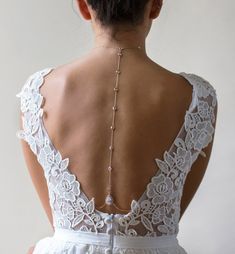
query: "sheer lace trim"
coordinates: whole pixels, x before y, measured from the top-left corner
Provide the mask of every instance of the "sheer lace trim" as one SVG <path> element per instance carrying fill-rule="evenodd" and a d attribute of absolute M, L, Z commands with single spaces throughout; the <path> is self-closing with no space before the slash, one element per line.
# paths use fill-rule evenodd
<path fill-rule="evenodd" d="M 48 186 L 50 202 L 53 214 L 54 226 L 76 230 L 96 232 L 107 232 L 111 230 L 116 234 L 131 236 L 156 236 L 174 234 L 178 234 L 178 224 L 180 213 L 180 203 L 185 179 L 193 163 L 200 154 L 204 155 L 202 151 L 212 140 L 215 120 L 214 111 L 217 101 L 215 89 L 204 79 L 194 74 L 179 73 L 189 81 L 193 88 L 192 102 L 185 115 L 185 121 L 180 131 L 169 150 L 164 152 L 163 160 L 156 158 L 155 161 L 159 169 L 155 175 L 147 186 L 146 190 L 138 201 L 132 199 L 131 206 L 131 211 L 126 214 L 116 214 L 114 218 L 107 213 L 103 213 L 95 209 L 93 197 L 90 201 L 85 194 L 81 191 L 80 184 L 75 175 L 71 174 L 68 168 L 69 162 L 68 158 L 63 159 L 59 151 L 55 149 L 47 133 L 42 121 L 43 111 L 42 105 L 43 97 L 40 93 L 39 89 L 43 83 L 44 77 L 54 68 L 46 68 L 31 75 L 23 86 L 21 91 L 16 96 L 21 99 L 21 105 L 23 128 L 22 130 L 17 131 L 17 136 L 25 140 L 30 146 L 32 150 L 37 156 L 39 162 L 42 166 Z"/>

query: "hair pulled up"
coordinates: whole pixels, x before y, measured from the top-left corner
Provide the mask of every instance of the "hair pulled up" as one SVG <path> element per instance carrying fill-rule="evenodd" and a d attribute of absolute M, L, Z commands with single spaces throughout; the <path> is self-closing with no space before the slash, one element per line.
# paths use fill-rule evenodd
<path fill-rule="evenodd" d="M 150 1 L 148 0 L 87 0 L 87 2 L 92 8 L 96 13 L 96 17 L 100 22 L 103 26 L 112 26 L 118 24 L 131 24 L 134 26 L 142 23 L 143 21 L 145 8 L 147 3 Z"/>

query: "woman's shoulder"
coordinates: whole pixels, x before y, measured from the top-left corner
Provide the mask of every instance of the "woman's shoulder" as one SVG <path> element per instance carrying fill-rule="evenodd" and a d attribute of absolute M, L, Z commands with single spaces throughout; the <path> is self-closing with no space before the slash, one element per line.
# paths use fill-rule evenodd
<path fill-rule="evenodd" d="M 210 95 L 216 98 L 217 98 L 217 92 L 214 84 L 207 78 L 200 74 L 189 72 L 179 72 L 178 74 L 186 79 L 195 87 L 197 91 L 197 95 L 200 97 L 206 98 L 207 97 Z"/>

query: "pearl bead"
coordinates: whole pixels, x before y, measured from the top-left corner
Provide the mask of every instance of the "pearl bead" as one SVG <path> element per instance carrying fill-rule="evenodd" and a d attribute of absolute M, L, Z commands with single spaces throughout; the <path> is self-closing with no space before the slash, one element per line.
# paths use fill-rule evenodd
<path fill-rule="evenodd" d="M 114 126 L 110 126 L 110 129 L 115 130 L 115 127 Z"/>
<path fill-rule="evenodd" d="M 116 88 L 115 86 L 114 91 L 118 92 L 119 88 Z"/>
<path fill-rule="evenodd" d="M 106 197 L 105 202 L 108 206 L 109 205 L 113 204 L 113 199 L 111 195 L 109 193 Z"/>
<path fill-rule="evenodd" d="M 114 149 L 113 146 L 109 146 L 109 150 L 113 150 Z"/>
<path fill-rule="evenodd" d="M 112 169 L 111 165 L 110 167 L 109 165 L 108 170 L 111 171 Z"/>
<path fill-rule="evenodd" d="M 114 106 L 111 108 L 115 111 L 118 109 L 116 108 L 118 107 Z"/>
<path fill-rule="evenodd" d="M 119 74 L 122 72 L 120 70 L 116 70 L 116 73 Z"/>
<path fill-rule="evenodd" d="M 122 56 L 124 54 L 120 52 L 119 51 L 117 55 L 120 56 Z"/>

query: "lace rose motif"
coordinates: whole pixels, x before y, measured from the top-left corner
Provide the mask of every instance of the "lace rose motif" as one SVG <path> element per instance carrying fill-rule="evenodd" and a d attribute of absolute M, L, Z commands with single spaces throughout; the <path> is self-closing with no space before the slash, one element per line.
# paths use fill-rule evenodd
<path fill-rule="evenodd" d="M 214 132 L 214 128 L 211 123 L 212 122 L 206 121 L 204 122 L 198 123 L 196 127 L 197 128 L 192 131 L 192 141 L 194 145 L 193 146 L 194 149 L 199 151 L 206 146 L 212 141 L 212 136 Z"/>
<path fill-rule="evenodd" d="M 170 199 L 173 193 L 173 185 L 172 180 L 168 177 L 167 177 L 162 174 L 159 175 L 155 177 L 153 177 L 151 182 L 147 187 L 147 196 L 150 198 L 152 198 L 152 201 L 154 205 L 159 204 L 159 205 L 163 203 L 164 202 L 168 202 Z"/>
<path fill-rule="evenodd" d="M 21 111 L 24 113 L 28 111 L 29 111 L 32 113 L 37 113 L 39 110 L 39 108 L 43 100 L 42 96 L 35 90 L 34 91 L 35 87 L 34 79 L 30 78 L 28 82 L 21 92 L 17 94 L 17 97 L 21 97 Z M 42 81 L 41 79 L 38 81 Z"/>
<path fill-rule="evenodd" d="M 56 187 L 56 191 L 58 192 L 60 196 L 66 200 L 74 202 L 76 199 L 76 195 L 77 197 L 80 193 L 80 184 L 76 181 L 75 180 L 75 176 L 68 173 L 68 172 L 64 172 L 58 176 L 57 179 L 59 183 L 58 184 Z"/>
<path fill-rule="evenodd" d="M 45 171 L 48 175 L 50 172 L 52 176 L 58 176 L 62 171 L 66 170 L 68 165 L 69 161 L 67 158 L 63 160 L 62 159 L 61 154 L 58 152 L 57 151 L 55 155 L 55 152 L 51 147 L 48 140 L 45 137 L 45 143 L 43 147 L 40 150 L 38 154 L 38 160 L 43 167 Z"/>
<path fill-rule="evenodd" d="M 206 102 L 199 100 L 198 107 L 198 113 L 200 116 L 201 117 L 204 119 L 212 117 L 210 115 L 211 110 L 210 112 L 210 108 L 207 102 Z"/>
<path fill-rule="evenodd" d="M 185 127 L 187 131 L 186 137 L 185 138 L 185 142 L 187 149 L 193 149 L 199 151 L 203 148 L 207 146 L 212 140 L 212 136 L 214 132 L 214 128 L 212 124 L 214 117 L 214 115 L 209 115 L 212 117 L 211 120 L 205 120 L 195 121 L 195 113 L 188 113 L 186 118 L 186 122 Z"/>

